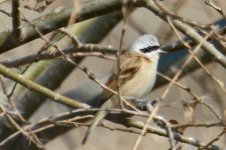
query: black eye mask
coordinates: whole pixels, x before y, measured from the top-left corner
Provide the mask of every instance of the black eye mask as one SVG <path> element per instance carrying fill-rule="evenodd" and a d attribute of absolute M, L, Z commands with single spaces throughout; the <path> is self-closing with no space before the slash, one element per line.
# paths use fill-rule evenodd
<path fill-rule="evenodd" d="M 158 46 L 148 46 L 148 47 L 141 49 L 140 49 L 143 53 L 147 53 L 158 49 L 160 47 Z"/>

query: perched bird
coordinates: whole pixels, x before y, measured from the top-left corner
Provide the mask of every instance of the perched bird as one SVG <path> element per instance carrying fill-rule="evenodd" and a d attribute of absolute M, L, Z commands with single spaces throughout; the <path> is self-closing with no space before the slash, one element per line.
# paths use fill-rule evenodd
<path fill-rule="evenodd" d="M 118 80 L 120 87 L 121 96 L 125 97 L 129 97 L 140 98 L 144 96 L 149 92 L 150 92 L 154 85 L 156 80 L 157 68 L 159 57 L 159 53 L 165 52 L 159 49 L 160 45 L 156 37 L 151 34 L 146 34 L 141 36 L 135 41 L 131 45 L 128 51 L 121 54 L 120 59 L 120 71 Z M 89 135 L 103 118 L 108 114 L 108 110 L 114 108 L 120 108 L 120 102 L 118 96 L 113 94 L 105 89 L 103 92 L 103 99 L 102 97 L 103 104 L 100 108 L 96 115 L 92 124 L 87 131 L 83 140 L 81 144 L 85 144 Z M 117 64 L 112 75 L 109 79 L 106 85 L 113 90 L 117 90 Z"/>

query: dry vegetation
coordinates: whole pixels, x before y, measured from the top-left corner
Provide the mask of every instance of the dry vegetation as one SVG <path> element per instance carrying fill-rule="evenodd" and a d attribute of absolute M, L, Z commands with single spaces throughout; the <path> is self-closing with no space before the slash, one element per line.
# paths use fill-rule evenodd
<path fill-rule="evenodd" d="M 106 149 L 110 150 L 121 149 L 125 150 L 168 149 L 176 150 L 185 149 L 212 150 L 225 149 L 225 132 L 226 114 L 225 107 L 226 89 L 225 85 L 226 51 L 226 0 L 92 0 L 69 0 L 65 1 L 57 0 L 0 0 L 0 136 L 0 149 L 12 150 L 41 149 L 74 149 L 85 150 Z M 101 99 L 100 95 L 102 90 L 107 88 L 104 83 L 110 74 L 113 62 L 117 61 L 116 57 L 120 55 L 120 51 L 126 49 L 130 43 L 140 35 L 150 33 L 157 36 L 160 41 L 162 48 L 169 53 L 161 56 L 157 81 L 154 89 L 145 99 L 152 103 L 143 104 L 149 111 L 142 110 L 135 104 L 139 109 L 125 109 L 111 110 L 111 115 L 101 123 L 86 145 L 81 145 L 84 134 L 97 110 L 96 106 Z M 132 114 L 133 117 L 121 117 L 126 114 Z M 110 89 L 115 94 L 119 93 Z"/>

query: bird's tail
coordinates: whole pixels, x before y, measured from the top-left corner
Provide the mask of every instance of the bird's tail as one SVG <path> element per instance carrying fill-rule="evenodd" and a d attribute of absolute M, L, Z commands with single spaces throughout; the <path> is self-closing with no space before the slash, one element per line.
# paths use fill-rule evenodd
<path fill-rule="evenodd" d="M 83 140 L 82 139 L 82 144 L 85 144 L 87 140 L 90 135 L 91 132 L 93 131 L 100 121 L 106 117 L 108 113 L 108 110 L 106 110 L 111 108 L 110 104 L 111 106 L 111 100 L 107 100 L 109 101 L 105 102 L 105 104 L 100 108 L 101 110 L 97 112 L 97 113 L 92 124 L 88 129 L 85 134 L 85 136 Z"/>

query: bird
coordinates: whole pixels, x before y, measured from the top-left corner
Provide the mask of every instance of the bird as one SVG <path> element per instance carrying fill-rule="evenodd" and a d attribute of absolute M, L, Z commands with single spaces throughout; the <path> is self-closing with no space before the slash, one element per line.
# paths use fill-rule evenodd
<path fill-rule="evenodd" d="M 105 85 L 113 90 L 117 90 L 117 83 L 120 87 L 120 93 L 122 97 L 127 97 L 140 98 L 144 97 L 147 93 L 151 91 L 155 83 L 157 74 L 157 69 L 160 53 L 164 53 L 166 51 L 161 50 L 158 40 L 154 35 L 150 34 L 144 34 L 136 39 L 130 46 L 127 51 L 126 51 L 120 55 L 120 71 L 121 72 L 117 73 L 118 69 L 117 63 L 116 63 L 112 74 Z M 83 141 L 82 139 L 82 144 L 85 144 L 87 140 L 91 133 L 99 123 L 103 119 L 106 117 L 109 112 L 108 110 L 114 108 L 120 108 L 120 103 L 119 96 L 114 94 L 108 90 L 104 89 L 102 99 L 101 101 L 103 105 L 101 106 L 99 110 L 96 114 L 91 125 L 86 132 Z"/>

